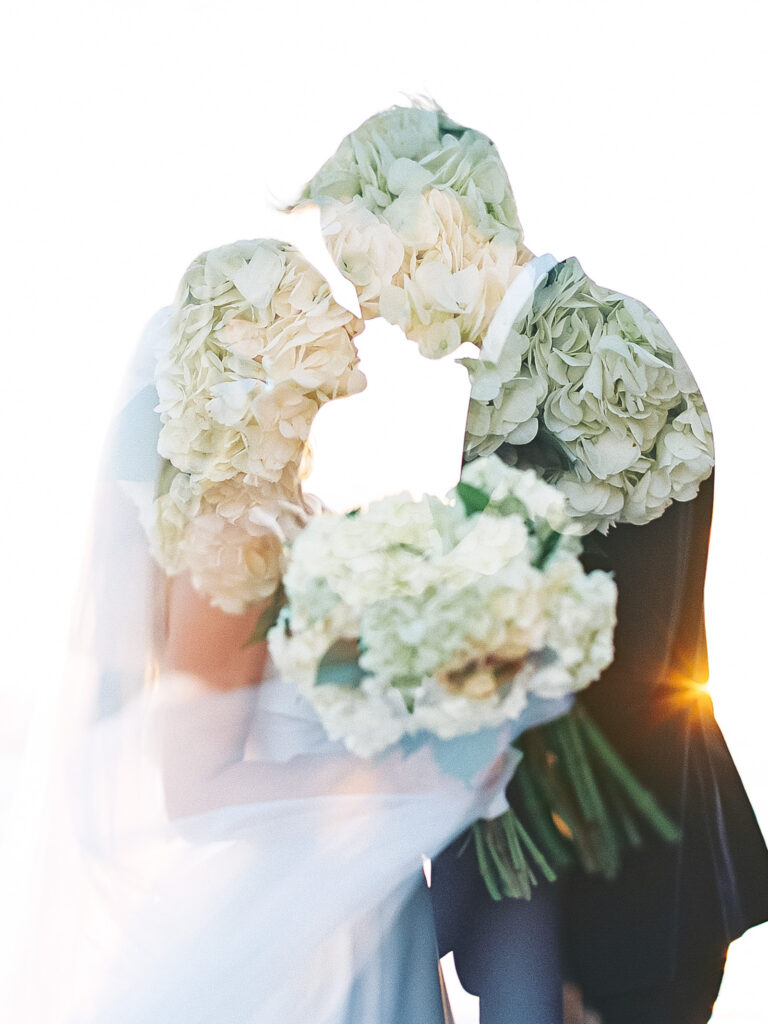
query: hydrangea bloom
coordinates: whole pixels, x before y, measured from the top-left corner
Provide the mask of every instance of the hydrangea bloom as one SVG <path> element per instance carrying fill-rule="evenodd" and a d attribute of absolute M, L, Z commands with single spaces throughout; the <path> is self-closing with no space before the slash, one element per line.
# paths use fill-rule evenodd
<path fill-rule="evenodd" d="M 333 300 L 327 283 L 293 246 L 271 240 L 240 241 L 202 254 L 189 266 L 178 291 L 170 345 L 157 365 L 156 382 L 162 426 L 157 450 L 168 462 L 154 508 L 150 532 L 154 555 L 168 573 L 190 572 L 194 585 L 226 611 L 239 612 L 249 603 L 265 598 L 277 587 L 283 567 L 282 543 L 304 525 L 309 509 L 301 492 L 299 468 L 314 415 L 325 401 L 359 391 L 365 385 L 353 339 L 362 325 L 359 320 Z"/>
<path fill-rule="evenodd" d="M 313 416 L 323 402 L 361 390 L 365 383 L 352 339 L 361 326 L 351 313 L 333 301 L 328 284 L 294 247 L 271 240 L 237 242 L 198 256 L 183 277 L 177 297 L 172 344 L 158 365 L 156 379 L 162 423 L 158 452 L 181 471 L 210 480 L 224 480 L 244 473 L 249 484 L 278 481 L 286 465 L 299 461 Z"/>
<path fill-rule="evenodd" d="M 468 458 L 496 451 L 503 443 L 517 447 L 517 458 L 537 467 L 565 496 L 567 510 L 583 533 L 621 521 L 641 525 L 657 517 L 674 500 L 691 500 L 714 464 L 711 424 L 695 381 L 666 329 L 648 308 L 636 300 L 594 284 L 574 258 L 555 264 L 549 257 L 533 261 L 509 291 L 515 302 L 503 302 L 478 357 L 465 360 L 473 384 L 464 449 Z"/>
<path fill-rule="evenodd" d="M 506 289 L 530 254 L 523 244 L 523 235 L 509 181 L 495 146 L 486 136 L 452 122 L 442 111 L 396 107 L 372 117 L 344 139 L 336 153 L 308 183 L 302 198 L 320 204 L 326 243 L 339 268 L 357 289 L 364 319 L 380 316 L 402 328 L 428 358 L 437 358 L 454 350 L 464 341 L 479 341 Z"/>

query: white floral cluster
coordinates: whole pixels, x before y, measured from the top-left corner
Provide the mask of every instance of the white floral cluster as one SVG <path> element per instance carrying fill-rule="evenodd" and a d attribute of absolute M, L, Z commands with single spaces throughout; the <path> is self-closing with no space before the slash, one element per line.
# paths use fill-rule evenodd
<path fill-rule="evenodd" d="M 495 146 L 486 136 L 452 122 L 442 111 L 396 107 L 372 117 L 344 139 L 336 153 L 309 182 L 302 198 L 320 204 L 325 241 L 339 269 L 356 287 L 364 320 L 381 316 L 402 329 L 428 358 L 438 358 L 457 349 L 463 341 L 480 341 L 506 289 L 530 254 L 522 243 L 523 235 L 508 178 Z"/>
<path fill-rule="evenodd" d="M 578 560 L 579 539 L 559 533 L 564 524 L 563 497 L 533 472 L 509 467 L 494 455 L 468 465 L 450 503 L 428 498 L 417 502 L 405 495 L 387 498 L 354 515 L 321 515 L 313 519 L 293 543 L 284 582 L 288 603 L 268 637 L 272 656 L 284 676 L 294 679 L 318 711 L 331 738 L 340 740 L 361 757 L 376 754 L 408 733 L 426 730 L 446 739 L 518 718 L 532 693 L 554 698 L 585 687 L 611 662 L 616 590 L 611 578 L 599 571 L 586 576 Z"/>
<path fill-rule="evenodd" d="M 520 464 L 533 465 L 565 495 L 567 511 L 580 532 L 604 531 L 618 521 L 642 525 L 658 517 L 673 500 L 690 501 L 715 464 L 710 420 L 695 381 L 672 339 L 657 317 L 639 301 L 598 286 L 586 276 L 575 258 L 556 264 L 549 256 L 533 260 L 505 297 L 478 357 L 464 360 L 473 385 L 464 450 L 467 458 L 489 454 L 504 444 L 515 446 Z"/>
<path fill-rule="evenodd" d="M 170 574 L 190 571 L 194 585 L 225 611 L 236 612 L 274 592 L 282 571 L 282 544 L 304 525 L 309 509 L 301 493 L 299 468 L 313 418 L 323 402 L 362 390 L 365 384 L 353 339 L 362 324 L 333 300 L 327 282 L 292 246 L 272 240 L 240 241 L 202 254 L 188 268 L 177 295 L 171 344 L 157 364 L 156 381 L 162 423 L 158 451 L 168 461 L 154 509 L 151 536 L 154 556 Z"/>

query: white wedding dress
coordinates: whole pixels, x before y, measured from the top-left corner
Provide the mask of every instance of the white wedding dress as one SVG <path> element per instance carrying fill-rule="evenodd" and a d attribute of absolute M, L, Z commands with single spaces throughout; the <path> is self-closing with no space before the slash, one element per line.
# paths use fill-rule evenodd
<path fill-rule="evenodd" d="M 518 724 L 451 741 L 416 736 L 372 760 L 358 759 L 327 737 L 313 710 L 289 680 L 280 680 L 270 662 L 258 686 L 214 693 L 193 676 L 148 672 L 163 579 L 149 557 L 135 502 L 155 474 L 152 347 L 162 327 L 162 316 L 145 338 L 109 453 L 97 515 L 96 540 L 74 656 L 60 697 L 45 793 L 38 801 L 41 826 L 23 865 L 26 891 L 8 994 L 1 999 L 13 1024 L 438 1024 L 443 1021 L 433 920 L 421 865 L 479 816 L 501 812 L 503 790 L 514 766 L 508 743 L 522 728 L 565 711 L 564 701 L 538 701 Z"/>

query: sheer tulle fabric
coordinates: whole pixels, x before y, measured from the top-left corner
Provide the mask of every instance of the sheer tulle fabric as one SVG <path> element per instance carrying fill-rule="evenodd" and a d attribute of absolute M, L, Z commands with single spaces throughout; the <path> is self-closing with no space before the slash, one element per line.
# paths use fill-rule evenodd
<path fill-rule="evenodd" d="M 564 702 L 540 702 L 516 725 L 445 743 L 425 737 L 402 743 L 377 759 L 361 760 L 327 738 L 311 706 L 268 664 L 260 684 L 229 692 L 214 691 L 192 675 L 156 673 L 153 658 L 162 622 L 164 580 L 150 559 L 138 511 L 151 494 L 157 466 L 152 365 L 167 335 L 168 313 L 160 313 L 145 334 L 107 454 L 95 519 L 94 541 L 66 679 L 47 715 L 53 731 L 39 730 L 32 749 L 46 752 L 45 792 L 25 795 L 21 804 L 38 809 L 37 825 L 12 882 L 17 889 L 12 994 L 2 1001 L 18 1024 L 268 1024 L 441 1021 L 434 934 L 421 870 L 422 856 L 433 856 L 477 816 L 495 811 L 513 766 L 508 747 L 514 731 L 564 711 Z M 40 755 L 32 754 L 34 776 L 41 779 Z"/>
<path fill-rule="evenodd" d="M 46 971 L 46 994 L 30 978 L 23 991 L 23 1020 L 121 1021 L 346 1021 L 348 1001 L 366 973 L 386 990 L 386 973 L 401 969 L 398 961 L 373 960 L 420 882 L 421 854 L 434 853 L 479 811 L 497 789 L 498 771 L 476 789 L 441 771 L 429 743 L 406 755 L 398 749 L 374 763 L 360 761 L 328 741 L 313 713 L 291 685 L 270 675 L 259 687 L 213 696 L 192 678 L 159 679 L 156 690 L 96 725 L 71 769 L 75 816 L 69 838 L 71 855 L 39 910 L 46 922 L 43 940 L 55 974 Z M 66 855 L 63 832 L 51 854 Z M 503 749 L 505 737 L 498 735 L 495 754 Z"/>

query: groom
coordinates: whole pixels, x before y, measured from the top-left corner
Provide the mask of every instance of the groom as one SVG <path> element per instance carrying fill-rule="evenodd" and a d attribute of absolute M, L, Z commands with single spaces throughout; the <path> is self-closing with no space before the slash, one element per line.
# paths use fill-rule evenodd
<path fill-rule="evenodd" d="M 511 899 L 493 902 L 480 877 L 472 843 L 462 836 L 433 862 L 432 891 L 441 956 L 453 948 L 459 978 L 466 989 L 480 996 L 481 1024 L 556 1024 L 562 1017 L 560 987 L 563 976 L 580 985 L 586 1003 L 600 1012 L 603 1024 L 702 1024 L 709 1019 L 720 984 L 728 944 L 750 927 L 768 919 L 768 853 L 743 786 L 715 720 L 710 699 L 703 686 L 707 678 L 703 599 L 713 493 L 711 477 L 692 502 L 674 502 L 660 518 L 642 527 L 620 524 L 601 539 L 602 555 L 587 567 L 614 571 L 619 594 L 614 663 L 579 698 L 625 760 L 682 828 L 682 842 L 670 845 L 649 838 L 641 848 L 627 854 L 619 878 L 611 882 L 576 869 L 555 884 L 540 882 L 530 902 Z M 522 814 L 513 779 L 507 794 L 516 812 Z"/>
<path fill-rule="evenodd" d="M 565 974 L 577 981 L 606 1024 L 693 1024 L 706 1020 L 719 985 L 727 944 L 750 926 L 768 918 L 768 852 L 701 683 L 707 678 L 702 601 L 712 500 L 711 478 L 694 501 L 672 504 L 661 517 L 641 527 L 620 524 L 607 535 L 600 567 L 614 571 L 619 589 L 615 663 L 580 698 L 640 780 L 650 788 L 682 828 L 682 841 L 673 847 L 648 839 L 641 849 L 627 856 L 620 878 L 610 883 L 575 870 L 555 885 L 540 883 L 531 902 L 509 899 L 495 904 L 485 892 L 471 844 L 462 836 L 434 861 L 432 889 L 441 953 L 453 949 L 461 981 L 481 998 L 481 1024 L 556 1024 L 562 1017 L 561 982 Z M 425 277 L 418 316 L 401 284 L 409 281 L 426 252 L 400 221 L 408 209 L 404 194 L 451 192 L 461 215 L 429 257 L 463 265 L 464 218 L 485 220 L 482 236 L 492 272 L 479 292 L 485 302 L 499 284 L 494 275 L 515 246 L 515 261 L 529 258 L 506 171 L 490 138 L 449 120 L 442 111 L 395 109 L 378 114 L 352 133 L 308 185 L 303 196 L 351 217 L 349 233 L 333 221 L 331 253 L 356 283 L 367 320 L 381 314 L 381 286 L 402 273 L 386 302 L 407 334 L 418 326 L 422 343 L 427 323 L 444 332 L 442 283 L 433 295 Z M 462 339 L 481 344 L 485 306 L 470 316 L 459 300 L 454 327 Z M 508 796 L 524 821 L 513 779 Z"/>

